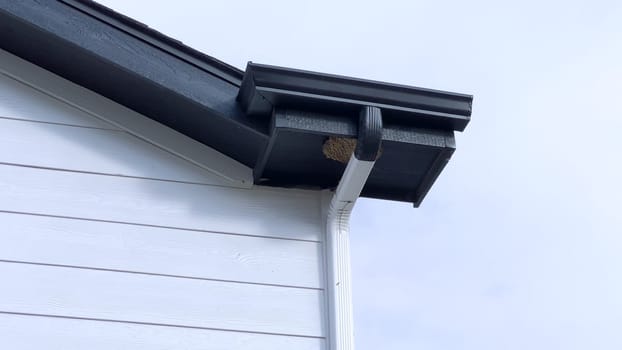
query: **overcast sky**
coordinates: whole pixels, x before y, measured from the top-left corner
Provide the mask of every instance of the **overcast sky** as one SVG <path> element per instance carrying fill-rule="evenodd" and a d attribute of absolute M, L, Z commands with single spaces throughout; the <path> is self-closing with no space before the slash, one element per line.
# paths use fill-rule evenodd
<path fill-rule="evenodd" d="M 475 98 L 472 121 L 464 133 L 457 135 L 458 150 L 418 210 L 407 204 L 365 199 L 358 202 L 352 222 L 352 248 L 356 341 L 358 350 L 395 349 L 510 349 L 622 349 L 622 155 L 622 2 L 618 1 L 462 1 L 355 1 L 317 0 L 304 3 L 295 1 L 149 1 L 99 0 L 109 6 L 214 57 L 243 69 L 247 61 L 278 65 L 472 94 Z"/>

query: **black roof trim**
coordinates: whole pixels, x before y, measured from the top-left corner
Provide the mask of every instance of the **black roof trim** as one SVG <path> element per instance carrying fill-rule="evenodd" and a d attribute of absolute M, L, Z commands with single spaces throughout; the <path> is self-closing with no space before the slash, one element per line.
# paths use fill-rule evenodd
<path fill-rule="evenodd" d="M 239 86 L 221 77 L 223 64 L 205 55 L 193 54 L 194 51 L 171 39 L 91 1 L 71 1 L 72 6 L 65 2 L 50 0 L 25 0 L 21 1 L 0 1 L 0 47 L 60 76 L 151 118 L 217 150 L 251 167 L 268 140 L 268 126 L 261 121 L 248 116 L 236 102 Z M 180 53 L 187 54 L 200 61 L 200 65 L 181 58 Z M 239 143 L 230 134 L 234 134 L 247 142 Z M 79 10 L 74 6 L 83 4 Z"/>
<path fill-rule="evenodd" d="M 360 121 L 341 115 L 333 115 L 276 107 L 271 117 L 271 138 L 254 170 L 255 182 L 262 185 L 282 187 L 333 188 L 337 185 L 345 168 L 346 164 L 327 158 L 323 153 L 323 145 L 328 137 L 347 138 L 355 138 L 359 135 Z M 361 193 L 363 197 L 410 202 L 418 206 L 455 150 L 454 132 L 450 130 L 435 130 L 387 124 L 383 124 L 380 155 Z"/>
<path fill-rule="evenodd" d="M 273 106 L 296 107 L 307 105 L 318 111 L 332 111 L 339 110 L 350 113 L 359 111 L 361 106 L 373 106 L 381 108 L 383 112 L 383 118 L 410 125 L 425 127 L 442 128 L 463 131 L 469 122 L 472 109 L 472 96 L 468 95 L 348 77 L 253 63 L 248 62 L 238 99 L 248 114 L 269 114 Z"/>
<path fill-rule="evenodd" d="M 89 0 L 0 0 L 0 48 L 161 123 L 252 168 L 255 184 L 268 186 L 321 189 L 337 187 L 346 165 L 329 154 L 327 139 L 348 144 L 347 138 L 361 138 L 361 129 L 368 130 L 370 144 L 382 144 L 377 159 L 361 195 L 367 197 L 410 202 L 418 206 L 455 150 L 454 130 L 462 131 L 470 121 L 473 96 L 320 73 L 249 63 L 245 72 L 195 50 L 130 18 Z M 363 144 L 356 155 L 364 159 L 373 159 L 375 154 Z M 360 125 L 361 111 L 367 108 L 372 118 Z"/>
<path fill-rule="evenodd" d="M 244 72 L 237 68 L 192 48 L 184 44 L 178 40 L 170 37 L 144 24 L 93 1 L 89 0 L 58 0 L 125 32 L 185 61 L 197 67 L 237 86 L 240 86 Z"/>

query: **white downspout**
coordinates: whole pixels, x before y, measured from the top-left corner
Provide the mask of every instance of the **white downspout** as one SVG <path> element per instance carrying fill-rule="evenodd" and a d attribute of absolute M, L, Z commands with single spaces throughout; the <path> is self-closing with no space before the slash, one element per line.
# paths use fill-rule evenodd
<path fill-rule="evenodd" d="M 337 188 L 332 197 L 328 208 L 326 226 L 327 284 L 329 318 L 329 341 L 331 350 L 354 350 L 354 336 L 352 302 L 349 233 L 349 221 L 352 210 L 370 174 L 380 147 L 380 141 L 382 133 L 382 123 L 380 117 L 380 109 L 373 107 L 365 107 L 361 114 L 357 151 L 351 156 Z M 362 152 L 360 147 L 363 142 L 367 144 Z M 371 136 L 369 131 L 370 123 L 372 128 Z M 367 153 L 361 157 L 361 153 Z"/>

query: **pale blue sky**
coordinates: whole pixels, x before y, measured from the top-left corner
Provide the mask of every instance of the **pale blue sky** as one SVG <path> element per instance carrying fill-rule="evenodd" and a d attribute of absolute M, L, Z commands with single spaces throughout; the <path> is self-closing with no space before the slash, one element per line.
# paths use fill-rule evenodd
<path fill-rule="evenodd" d="M 453 1 L 252 1 L 147 1 L 103 0 L 99 1 L 221 60 L 242 68 L 251 61 L 473 94 L 475 98 L 473 119 L 466 132 L 457 135 L 458 150 L 419 209 L 400 203 L 364 199 L 359 202 L 352 221 L 352 247 L 356 341 L 358 350 L 387 349 L 496 349 L 622 349 L 622 166 L 622 101 L 622 2 L 616 1 Z"/>

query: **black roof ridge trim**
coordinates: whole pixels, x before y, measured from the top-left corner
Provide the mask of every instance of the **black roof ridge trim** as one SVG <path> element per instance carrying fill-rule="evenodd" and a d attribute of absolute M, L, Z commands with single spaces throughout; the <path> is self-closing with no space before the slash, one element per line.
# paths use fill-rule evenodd
<path fill-rule="evenodd" d="M 145 24 L 131 18 L 103 5 L 91 0 L 58 0 L 61 2 L 124 32 L 188 63 L 208 73 L 239 87 L 241 83 L 244 72 L 238 68 L 203 53 L 189 46 L 178 40 L 168 36 L 152 28 Z"/>

